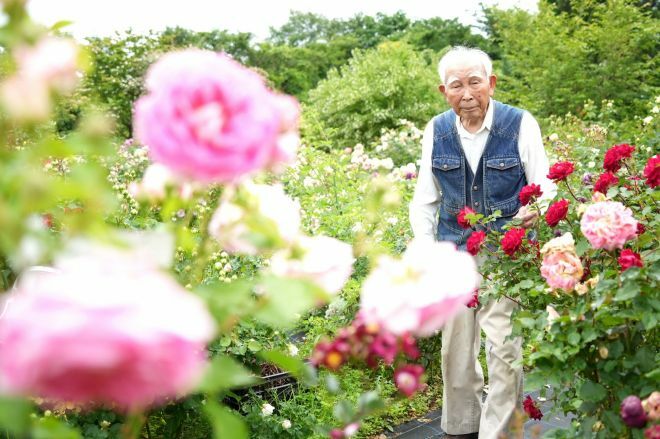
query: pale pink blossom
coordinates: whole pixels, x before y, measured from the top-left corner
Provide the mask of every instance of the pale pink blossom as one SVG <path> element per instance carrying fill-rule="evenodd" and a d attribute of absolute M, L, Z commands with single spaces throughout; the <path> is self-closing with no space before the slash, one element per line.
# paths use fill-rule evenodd
<path fill-rule="evenodd" d="M 562 289 L 567 292 L 572 290 L 583 276 L 583 269 L 582 264 L 578 256 L 576 255 L 574 241 L 571 233 L 566 233 L 561 236 L 553 239 L 544 245 L 541 251 L 543 258 L 541 269 L 541 273 L 550 287 Z"/>
<path fill-rule="evenodd" d="M 600 201 L 588 206 L 581 219 L 581 231 L 590 243 L 593 248 L 601 248 L 610 251 L 616 248 L 622 248 L 627 241 L 634 239 L 637 235 L 637 221 L 633 216 L 631 210 L 619 202 L 609 201 Z"/>
<path fill-rule="evenodd" d="M 318 236 L 312 237 L 300 236 L 294 246 L 288 249 L 282 250 L 274 254 L 271 260 L 270 268 L 273 273 L 278 276 L 308 280 L 316 284 L 329 293 L 334 294 L 340 291 L 352 273 L 352 268 L 354 261 L 352 247 L 348 244 L 327 236 Z"/>
<path fill-rule="evenodd" d="M 220 204 L 209 224 L 209 232 L 227 252 L 254 255 L 262 249 L 270 249 L 284 247 L 293 242 L 298 237 L 300 225 L 300 204 L 286 195 L 281 185 L 267 185 L 255 184 L 246 182 L 237 190 L 231 187 L 226 189 Z"/>
<path fill-rule="evenodd" d="M 18 76 L 13 76 L 2 82 L 0 89 L 0 98 L 2 102 L 3 109 L 13 118 L 20 121 L 30 121 L 28 122 L 43 121 L 49 117 L 51 109 L 50 93 L 46 85 L 42 82 L 34 81 Z"/>
<path fill-rule="evenodd" d="M 473 257 L 465 252 L 458 251 L 453 244 L 445 242 L 435 242 L 428 240 L 413 240 L 408 247 L 401 259 L 394 259 L 388 256 L 382 256 L 363 284 L 360 307 L 365 320 L 378 322 L 391 332 L 398 335 L 409 332 L 419 336 L 430 336 L 466 305 L 472 299 L 473 291 L 479 286 L 479 277 Z"/>
<path fill-rule="evenodd" d="M 67 93 L 72 92 L 79 80 L 78 65 L 79 49 L 74 40 L 56 37 L 47 37 L 37 42 L 36 46 L 19 48 L 16 52 L 17 70 L 18 75 L 33 82 L 40 82 L 47 85 L 47 87 L 61 93 Z"/>
<path fill-rule="evenodd" d="M 192 390 L 205 367 L 205 344 L 212 339 L 215 330 L 213 321 L 202 301 L 181 287 L 147 258 L 139 257 L 137 253 L 99 246 L 86 255 L 71 255 L 57 260 L 54 273 L 27 273 L 18 286 L 9 309 L 0 322 L 0 389 L 5 392 L 72 402 L 86 406 L 109 404 L 121 410 L 141 409 Z"/>
<path fill-rule="evenodd" d="M 548 324 L 546 329 L 548 329 L 549 330 L 554 321 L 558 319 L 560 315 L 553 306 L 547 304 L 546 309 L 547 314 L 546 319 Z"/>
<path fill-rule="evenodd" d="M 131 183 L 128 188 L 129 193 L 135 198 L 140 199 L 145 199 L 153 201 L 158 201 L 162 200 L 166 197 L 168 187 L 174 188 L 176 194 L 183 200 L 187 200 L 191 198 L 195 188 L 192 183 L 184 180 L 175 174 L 167 167 L 159 163 L 153 163 L 147 167 L 141 181 Z"/>
<path fill-rule="evenodd" d="M 275 166 L 282 161 L 289 161 L 293 158 L 297 144 L 290 134 L 297 134 L 298 107 L 293 98 L 275 94 L 266 87 L 262 77 L 223 54 L 193 49 L 165 54 L 149 69 L 146 81 L 147 94 L 138 100 L 135 110 L 135 127 L 138 138 L 147 145 L 154 161 L 161 162 L 176 172 L 204 181 L 231 182 L 246 174 Z"/>

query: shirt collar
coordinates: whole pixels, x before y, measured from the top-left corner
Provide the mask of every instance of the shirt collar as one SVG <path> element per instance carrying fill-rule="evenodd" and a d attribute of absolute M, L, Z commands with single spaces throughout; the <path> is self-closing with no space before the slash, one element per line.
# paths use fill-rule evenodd
<path fill-rule="evenodd" d="M 460 136 L 472 138 L 480 133 L 484 130 L 490 131 L 492 126 L 494 109 L 494 104 L 492 98 L 488 100 L 489 102 L 488 108 L 482 125 L 479 130 L 475 133 L 469 133 L 462 125 L 459 117 L 456 117 L 456 127 Z"/>

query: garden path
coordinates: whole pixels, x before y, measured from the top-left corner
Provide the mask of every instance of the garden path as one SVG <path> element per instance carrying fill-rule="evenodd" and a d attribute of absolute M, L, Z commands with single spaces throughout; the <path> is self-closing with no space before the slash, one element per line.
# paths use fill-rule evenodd
<path fill-rule="evenodd" d="M 394 431 L 387 434 L 383 437 L 389 438 L 404 439 L 439 439 L 445 437 L 445 432 L 440 428 L 441 408 L 439 408 L 418 419 L 410 421 L 395 427 Z M 530 439 L 540 437 L 531 433 L 536 425 L 540 425 L 540 431 L 541 435 L 545 432 L 552 429 L 569 427 L 571 417 L 565 417 L 560 413 L 551 413 L 552 405 L 551 401 L 539 401 L 539 405 L 544 415 L 541 421 L 530 420 L 525 423 L 525 439 Z M 537 401 L 539 396 L 538 392 L 532 392 L 531 395 Z"/>

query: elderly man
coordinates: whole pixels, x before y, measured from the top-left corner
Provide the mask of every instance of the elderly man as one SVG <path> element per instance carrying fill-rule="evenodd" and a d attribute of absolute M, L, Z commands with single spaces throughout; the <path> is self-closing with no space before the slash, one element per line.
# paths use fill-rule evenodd
<path fill-rule="evenodd" d="M 492 72 L 492 63 L 488 55 L 481 50 L 455 46 L 443 57 L 438 66 L 441 82 L 439 90 L 452 108 L 433 118 L 428 124 L 424 133 L 419 176 L 414 196 L 409 208 L 411 226 L 416 237 L 450 241 L 463 249 L 470 233 L 458 225 L 456 215 L 465 205 L 486 216 L 499 209 L 503 214 L 493 226 L 498 229 L 515 217 L 527 228 L 535 224 L 538 214 L 521 206 L 518 195 L 523 186 L 534 183 L 540 185 L 546 199 L 554 197 L 557 188 L 546 178 L 549 168 L 538 123 L 528 112 L 492 100 L 497 78 Z M 506 298 L 475 309 L 466 308 L 444 327 L 442 333 L 442 373 L 444 385 L 441 426 L 452 438 L 495 438 L 507 425 L 512 413 L 520 404 L 522 397 L 521 339 L 505 340 L 512 330 L 510 316 L 516 304 Z M 482 329 L 486 336 L 486 355 L 489 374 L 489 393 L 482 405 L 483 374 L 478 358 Z"/>

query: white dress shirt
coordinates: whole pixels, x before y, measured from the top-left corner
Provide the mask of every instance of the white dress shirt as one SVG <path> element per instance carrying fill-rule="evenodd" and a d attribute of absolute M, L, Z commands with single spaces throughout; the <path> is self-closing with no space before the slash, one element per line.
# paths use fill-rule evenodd
<path fill-rule="evenodd" d="M 437 229 L 438 211 L 442 195 L 439 185 L 432 172 L 433 133 L 433 119 L 425 127 L 422 142 L 422 154 L 415 192 L 409 207 L 409 214 L 410 222 L 415 238 L 425 237 L 435 240 Z M 519 135 L 518 149 L 528 184 L 539 184 L 543 193 L 540 200 L 551 200 L 556 195 L 556 186 L 547 176 L 549 169 L 549 163 L 544 148 L 540 128 L 534 117 L 529 113 L 525 111 L 522 118 Z M 494 105 L 491 98 L 482 126 L 476 133 L 469 133 L 462 125 L 458 116 L 456 118 L 456 126 L 465 157 L 473 173 L 475 173 L 484 150 L 493 121 L 493 111 Z"/>

